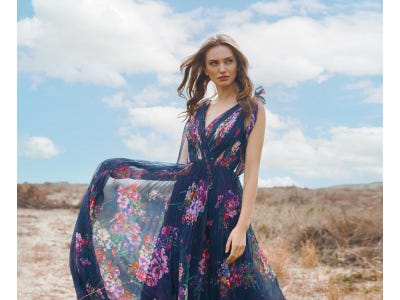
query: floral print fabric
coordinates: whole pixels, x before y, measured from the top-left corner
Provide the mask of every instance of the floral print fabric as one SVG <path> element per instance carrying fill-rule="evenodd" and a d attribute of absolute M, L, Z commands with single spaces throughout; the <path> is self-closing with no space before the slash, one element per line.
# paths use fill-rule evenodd
<path fill-rule="evenodd" d="M 245 299 L 284 299 L 276 277 L 250 226 L 246 236 L 246 247 L 243 255 L 230 265 L 226 261 L 225 244 L 240 215 L 242 188 L 238 175 L 243 173 L 247 140 L 256 120 L 258 106 L 255 106 L 248 126 L 244 127 L 244 115 L 239 104 L 232 107 L 212 121 L 206 128 L 205 117 L 209 104 L 206 100 L 199 107 L 195 114 L 186 122 L 182 137 L 181 149 L 186 138 L 188 145 L 188 161 L 183 164 L 146 161 L 122 158 L 108 159 L 99 165 L 85 194 L 73 235 L 70 253 L 70 266 L 78 299 L 183 299 L 196 299 L 203 300 L 226 299 L 234 300 Z"/>

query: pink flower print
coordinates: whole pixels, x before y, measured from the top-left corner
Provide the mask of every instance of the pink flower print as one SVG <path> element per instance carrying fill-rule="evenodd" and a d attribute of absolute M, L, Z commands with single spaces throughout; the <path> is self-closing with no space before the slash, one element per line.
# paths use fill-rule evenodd
<path fill-rule="evenodd" d="M 103 228 L 97 229 L 95 227 L 95 233 L 94 231 L 93 237 L 98 244 L 108 249 L 111 249 L 112 243 L 110 236 L 110 235 L 107 230 Z"/>
<path fill-rule="evenodd" d="M 237 216 L 237 212 L 236 208 L 237 208 L 239 204 L 238 199 L 237 201 L 238 196 L 234 197 L 236 198 L 232 198 L 226 201 L 225 206 L 226 211 L 229 217 L 233 218 L 236 214 Z"/>
<path fill-rule="evenodd" d="M 188 190 L 185 198 L 186 208 L 185 213 L 182 218 L 182 223 L 186 222 L 192 225 L 196 221 L 199 214 L 204 211 L 204 208 L 207 196 L 207 188 L 205 182 L 201 179 L 198 184 L 194 183 L 190 186 Z"/>
<path fill-rule="evenodd" d="M 126 220 L 126 216 L 122 213 L 120 212 L 115 214 L 115 218 L 118 223 L 124 223 Z"/>
<path fill-rule="evenodd" d="M 81 250 L 82 252 L 82 247 L 85 247 L 87 244 L 87 240 L 83 238 L 79 232 L 76 232 L 75 239 L 75 250 L 78 255 L 80 255 Z"/>
<path fill-rule="evenodd" d="M 142 222 L 149 222 L 150 220 L 148 217 L 144 216 L 142 216 L 141 219 Z"/>
<path fill-rule="evenodd" d="M 123 195 L 122 195 L 118 197 L 117 202 L 120 209 L 126 209 L 129 203 L 129 198 L 127 196 Z"/>
<path fill-rule="evenodd" d="M 117 190 L 118 195 L 123 196 L 125 196 L 133 200 L 137 198 L 137 192 L 139 185 L 138 181 L 133 183 L 127 186 L 119 186 Z"/>
<path fill-rule="evenodd" d="M 85 287 L 87 292 L 88 292 L 88 294 L 94 297 L 97 294 L 101 299 L 105 299 L 105 298 L 101 289 L 99 288 L 96 289 L 92 287 L 88 282 Z"/>
<path fill-rule="evenodd" d="M 124 224 L 122 223 L 116 222 L 116 221 L 112 223 L 111 228 L 114 233 L 118 233 L 119 234 L 124 232 L 125 231 Z"/>
<path fill-rule="evenodd" d="M 146 278 L 146 272 L 142 269 L 138 269 L 135 271 L 135 275 L 137 279 L 141 282 L 143 282 Z"/>
<path fill-rule="evenodd" d="M 128 166 L 120 166 L 112 171 L 112 176 L 115 178 L 121 179 L 124 178 L 129 178 L 130 176 L 130 167 Z"/>
<path fill-rule="evenodd" d="M 141 256 L 139 259 L 139 263 L 140 269 L 145 270 L 146 270 L 150 263 L 150 260 L 148 256 Z"/>
<path fill-rule="evenodd" d="M 122 298 L 124 294 L 124 290 L 121 284 L 118 284 L 114 282 L 106 281 L 108 284 L 106 285 L 107 293 L 110 297 L 112 299 L 120 299 Z"/>
<path fill-rule="evenodd" d="M 181 281 L 184 270 L 182 264 L 183 263 L 179 263 L 178 276 L 178 281 Z"/>
<path fill-rule="evenodd" d="M 140 244 L 141 240 L 140 234 L 139 236 L 136 232 L 131 232 L 128 234 L 128 238 L 131 243 L 132 244 L 136 246 Z"/>
<path fill-rule="evenodd" d="M 224 220 L 224 226 L 226 227 L 228 226 L 227 222 L 229 218 L 233 218 L 238 215 L 239 210 L 240 206 L 239 195 L 234 194 L 231 190 L 228 190 L 225 194 L 217 196 L 217 201 L 215 207 L 218 208 L 223 204 L 223 209 L 222 213 Z"/>
<path fill-rule="evenodd" d="M 145 172 L 145 170 L 143 169 L 138 169 L 134 170 L 131 170 L 131 177 L 138 179 L 140 179 Z"/>
<path fill-rule="evenodd" d="M 140 199 L 140 193 L 136 191 L 129 191 L 127 194 L 128 198 L 132 200 L 134 202 L 138 202 Z"/>
<path fill-rule="evenodd" d="M 216 208 L 218 208 L 223 201 L 224 197 L 224 195 L 221 195 L 221 194 L 217 196 L 217 201 L 215 207 Z"/>
<path fill-rule="evenodd" d="M 175 228 L 171 226 L 163 226 L 161 230 L 161 234 L 167 236 L 171 235 L 172 234 L 176 235 L 176 228 Z"/>
<path fill-rule="evenodd" d="M 150 255 L 149 250 L 150 252 L 150 247 L 147 246 L 149 245 L 143 245 L 140 250 L 139 253 L 139 261 L 132 263 L 132 267 L 134 271 L 135 275 L 140 282 L 144 282 L 146 278 L 146 273 L 150 264 Z"/>
<path fill-rule="evenodd" d="M 227 133 L 230 131 L 234 124 L 240 111 L 236 111 L 231 115 L 219 125 L 214 134 L 215 142 L 216 145 L 219 145 Z"/>
<path fill-rule="evenodd" d="M 132 226 L 132 230 L 135 232 L 139 233 L 141 232 L 141 228 L 139 224 L 135 223 L 133 223 Z"/>
<path fill-rule="evenodd" d="M 160 192 L 156 190 L 152 190 L 149 194 L 149 199 L 152 200 L 161 199 L 162 197 L 161 193 Z"/>
<path fill-rule="evenodd" d="M 226 296 L 228 291 L 232 286 L 231 282 L 230 281 L 230 272 L 229 267 L 227 261 L 223 262 L 217 272 L 217 279 L 219 287 L 220 295 L 221 297 L 225 297 Z"/>
<path fill-rule="evenodd" d="M 88 259 L 84 258 L 80 258 L 80 263 L 81 261 L 82 266 L 91 265 L 91 263 Z"/>
<path fill-rule="evenodd" d="M 114 277 L 119 277 L 120 273 L 120 271 L 118 267 L 116 265 L 115 267 L 114 265 L 113 270 Z"/>
<path fill-rule="evenodd" d="M 94 211 L 95 205 L 95 198 L 96 200 L 95 196 L 91 195 L 89 199 L 89 207 L 90 215 L 92 216 Z M 95 186 L 92 186 L 92 190 L 93 188 Z"/>
<path fill-rule="evenodd" d="M 234 154 L 235 154 L 235 153 L 239 148 L 241 144 L 241 143 L 240 141 L 236 141 L 235 143 L 231 148 L 231 153 Z"/>
<path fill-rule="evenodd" d="M 97 287 L 96 292 L 101 298 L 101 299 L 105 299 L 105 298 L 101 289 L 99 287 L 98 289 Z"/>
<path fill-rule="evenodd" d="M 268 264 L 269 264 L 268 260 L 261 248 L 259 248 L 258 247 L 257 252 L 261 259 L 263 264 L 264 270 L 266 275 L 269 275 L 270 278 L 272 274 L 271 273 L 269 267 L 268 269 Z"/>
<path fill-rule="evenodd" d="M 234 286 L 240 286 L 242 282 L 242 274 L 239 272 L 235 272 L 235 274 L 234 272 L 230 278 L 231 284 Z"/>
<path fill-rule="evenodd" d="M 81 250 L 82 237 L 80 233 L 78 232 L 76 232 L 75 239 L 75 249 L 78 254 Z"/>
<path fill-rule="evenodd" d="M 240 128 L 237 128 L 236 133 L 235 131 L 234 137 L 236 137 L 240 134 L 241 130 Z M 240 143 L 239 140 L 238 142 Z"/>
<path fill-rule="evenodd" d="M 208 249 L 204 249 L 202 254 L 202 258 L 199 263 L 199 270 L 201 275 L 204 275 L 206 273 L 206 269 L 208 265 L 208 260 L 210 256 L 209 255 L 209 251 Z"/>
<path fill-rule="evenodd" d="M 153 237 L 149 235 L 146 235 L 144 238 L 144 242 L 147 243 L 151 243 L 153 241 Z"/>
<path fill-rule="evenodd" d="M 152 254 L 150 263 L 147 275 L 145 281 L 145 283 L 149 286 L 155 286 L 159 280 L 163 277 L 163 275 L 169 272 L 168 265 L 168 258 L 165 253 L 165 249 L 163 248 L 159 248 L 161 249 L 155 249 Z"/>
<path fill-rule="evenodd" d="M 101 264 L 105 261 L 106 257 L 105 256 L 105 250 L 104 252 L 103 248 L 96 247 L 95 249 L 95 253 L 97 261 L 98 261 L 100 265 Z"/>
<path fill-rule="evenodd" d="M 130 231 L 128 234 L 128 238 L 131 243 L 132 244 L 136 246 L 139 245 L 142 240 L 140 235 L 141 231 L 141 227 L 136 223 L 132 223 L 134 224 L 131 224 Z"/>
<path fill-rule="evenodd" d="M 178 300 L 185 299 L 187 299 L 188 293 L 188 289 L 189 288 L 180 286 L 179 289 L 178 296 Z"/>

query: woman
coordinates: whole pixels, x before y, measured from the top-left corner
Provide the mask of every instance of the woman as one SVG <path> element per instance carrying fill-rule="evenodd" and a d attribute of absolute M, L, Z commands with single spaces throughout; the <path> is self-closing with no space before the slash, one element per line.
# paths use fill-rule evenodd
<path fill-rule="evenodd" d="M 72 240 L 70 255 L 70 266 L 78 298 L 103 299 L 198 299 L 202 300 L 225 299 L 284 299 L 275 274 L 259 246 L 250 224 L 251 215 L 256 197 L 258 176 L 265 126 L 264 99 L 258 94 L 252 95 L 253 85 L 248 75 L 248 61 L 236 44 L 229 36 L 221 34 L 208 39 L 196 53 L 183 62 L 181 69 L 184 73 L 184 78 L 178 89 L 179 96 L 188 98 L 184 131 L 176 164 L 119 158 L 106 160 L 99 165 L 84 197 Z M 210 81 L 216 86 L 216 94 L 211 99 L 204 98 Z M 243 189 L 238 176 L 244 172 L 244 184 Z"/>

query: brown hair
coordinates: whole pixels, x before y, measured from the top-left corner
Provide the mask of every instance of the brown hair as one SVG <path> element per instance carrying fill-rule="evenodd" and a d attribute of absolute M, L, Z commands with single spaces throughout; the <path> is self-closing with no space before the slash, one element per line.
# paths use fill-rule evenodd
<path fill-rule="evenodd" d="M 210 81 L 209 77 L 204 72 L 206 52 L 214 46 L 223 45 L 229 47 L 232 51 L 237 61 L 237 73 L 235 82 L 238 89 L 237 101 L 241 106 L 246 118 L 249 117 L 256 102 L 255 97 L 253 97 L 253 84 L 248 74 L 248 61 L 245 55 L 240 50 L 235 41 L 229 36 L 225 34 L 218 34 L 208 38 L 197 52 L 187 58 L 180 66 L 180 71 L 185 73 L 183 79 L 177 90 L 179 96 L 186 99 L 187 101 L 186 105 L 187 107 L 186 111 L 182 112 L 187 117 L 192 116 L 198 107 L 198 102 L 203 99 L 207 89 L 207 86 Z M 186 91 L 186 95 L 182 92 Z"/>

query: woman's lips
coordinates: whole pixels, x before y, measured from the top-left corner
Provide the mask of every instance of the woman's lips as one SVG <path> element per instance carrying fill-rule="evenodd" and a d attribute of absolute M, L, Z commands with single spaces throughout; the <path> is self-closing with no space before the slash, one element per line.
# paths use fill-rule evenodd
<path fill-rule="evenodd" d="M 222 81 L 229 79 L 229 76 L 222 76 L 217 78 L 220 80 L 224 80 Z"/>

